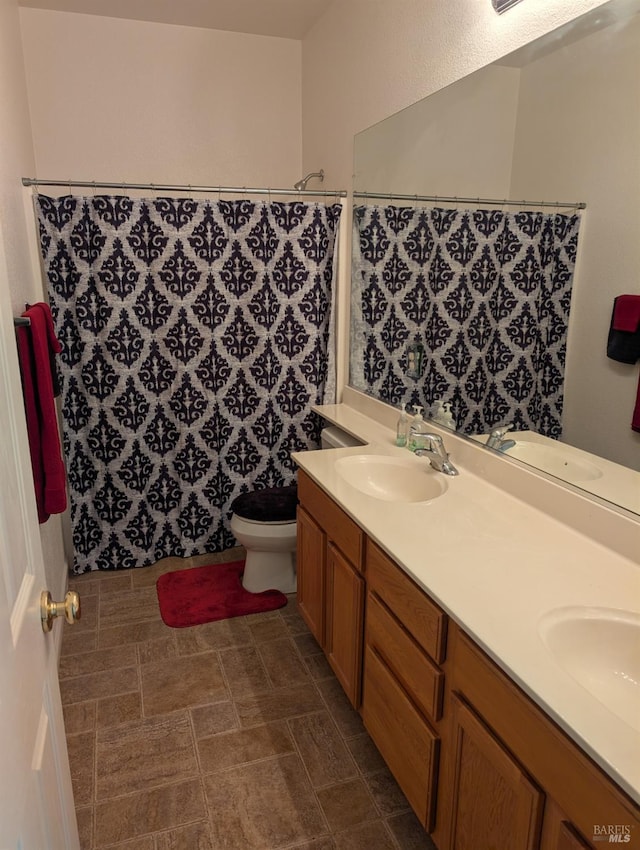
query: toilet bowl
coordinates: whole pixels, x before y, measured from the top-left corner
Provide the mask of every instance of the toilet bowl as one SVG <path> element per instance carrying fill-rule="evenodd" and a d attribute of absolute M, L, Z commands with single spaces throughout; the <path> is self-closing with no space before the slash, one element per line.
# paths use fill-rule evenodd
<path fill-rule="evenodd" d="M 255 593 L 270 589 L 276 589 L 286 594 L 296 593 L 296 532 L 297 486 L 293 485 L 288 487 L 267 488 L 242 494 L 231 502 L 232 514 L 230 528 L 236 539 L 247 551 L 242 583 L 245 590 Z M 323 449 L 360 445 L 360 441 L 335 426 L 324 428 L 321 435 L 321 445 Z"/>
<path fill-rule="evenodd" d="M 286 594 L 296 593 L 296 575 L 295 564 L 297 488 L 293 486 L 258 490 L 240 495 L 231 504 L 232 514 L 230 528 L 236 539 L 247 550 L 242 585 L 248 592 L 256 593 L 270 589 L 276 589 Z"/>

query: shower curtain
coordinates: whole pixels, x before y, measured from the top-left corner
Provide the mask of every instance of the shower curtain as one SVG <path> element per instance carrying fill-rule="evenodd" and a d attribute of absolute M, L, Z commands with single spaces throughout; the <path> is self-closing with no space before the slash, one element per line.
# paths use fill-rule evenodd
<path fill-rule="evenodd" d="M 241 491 L 293 483 L 291 452 L 319 446 L 319 423 L 310 405 L 335 401 L 333 318 L 334 251 L 341 205 L 166 198 L 136 199 L 124 196 L 50 197 L 39 195 L 34 200 L 42 255 L 57 334 L 63 349 L 60 359 L 64 448 L 68 473 L 75 572 L 147 566 L 166 556 L 184 556 L 221 551 L 235 544 L 229 528 L 230 503 Z"/>
<path fill-rule="evenodd" d="M 516 430 L 531 429 L 556 439 L 561 435 L 566 341 L 580 220 L 579 215 L 530 211 L 507 212 L 487 209 L 456 209 L 362 205 L 353 210 L 353 263 L 354 296 L 352 301 L 350 382 L 353 386 L 390 403 L 419 404 L 427 410 L 438 399 L 451 402 L 458 431 L 471 434 L 488 433 L 494 426 L 512 422 Z M 411 372 L 409 358 L 412 346 L 414 355 L 425 351 L 421 372 Z"/>

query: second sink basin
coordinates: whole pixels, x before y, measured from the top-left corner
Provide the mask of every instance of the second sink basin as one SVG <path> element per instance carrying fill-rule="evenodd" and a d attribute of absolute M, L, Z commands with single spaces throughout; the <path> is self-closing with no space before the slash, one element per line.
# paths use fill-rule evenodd
<path fill-rule="evenodd" d="M 539 629 L 542 640 L 564 670 L 568 673 L 611 711 L 635 729 L 640 731 L 640 615 L 632 612 L 613 609 L 581 607 L 569 607 L 551 611 L 540 620 Z"/>
<path fill-rule="evenodd" d="M 400 458 L 375 455 L 353 455 L 336 460 L 336 471 L 347 483 L 369 496 L 385 501 L 396 502 L 413 502 L 430 501 L 442 495 L 448 488 L 442 476 L 431 470 L 428 463 L 418 465 L 410 459 L 404 460 Z"/>

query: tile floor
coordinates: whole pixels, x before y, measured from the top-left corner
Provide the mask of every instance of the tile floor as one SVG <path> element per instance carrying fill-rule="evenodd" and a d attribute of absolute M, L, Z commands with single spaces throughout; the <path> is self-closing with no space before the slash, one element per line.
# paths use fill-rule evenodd
<path fill-rule="evenodd" d="M 112 573 L 92 573 L 70 579 L 70 586 L 81 594 L 82 619 L 64 632 L 60 680 L 82 850 L 362 850 L 435 850 L 385 766 L 296 609 L 295 596 L 281 610 L 184 629 L 166 627 L 159 616 L 155 582 L 162 572 L 242 557 L 242 550 L 232 550 L 219 556 L 165 560 L 150 568 Z"/>

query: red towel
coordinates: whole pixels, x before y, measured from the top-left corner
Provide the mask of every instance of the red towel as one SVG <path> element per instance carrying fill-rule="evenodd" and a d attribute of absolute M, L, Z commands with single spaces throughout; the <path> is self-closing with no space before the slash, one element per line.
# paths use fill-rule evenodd
<path fill-rule="evenodd" d="M 640 379 L 639 379 L 636 398 L 636 401 L 632 419 L 632 430 L 640 433 Z"/>
<path fill-rule="evenodd" d="M 52 352 L 60 354 L 61 346 L 56 338 L 50 308 L 45 302 L 29 306 L 22 316 L 30 320 L 30 327 L 17 328 L 19 357 L 21 368 L 29 442 L 39 523 L 44 523 L 52 513 L 63 513 L 67 506 L 65 466 L 62 459 L 56 412 L 51 364 Z"/>
<path fill-rule="evenodd" d="M 614 303 L 614 308 L 612 324 L 612 328 L 617 331 L 624 331 L 633 333 L 640 328 L 640 295 L 625 294 L 616 297 Z"/>

